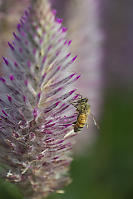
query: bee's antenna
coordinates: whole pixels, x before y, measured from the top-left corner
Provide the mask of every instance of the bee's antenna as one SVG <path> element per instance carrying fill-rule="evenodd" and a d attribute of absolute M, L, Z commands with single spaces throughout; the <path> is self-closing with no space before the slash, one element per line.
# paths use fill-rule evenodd
<path fill-rule="evenodd" d="M 82 95 L 78 94 L 80 98 L 81 99 L 82 99 Z"/>
<path fill-rule="evenodd" d="M 82 100 L 82 95 L 78 93 L 74 93 L 77 95 L 78 95 L 78 98 L 79 96 Z"/>

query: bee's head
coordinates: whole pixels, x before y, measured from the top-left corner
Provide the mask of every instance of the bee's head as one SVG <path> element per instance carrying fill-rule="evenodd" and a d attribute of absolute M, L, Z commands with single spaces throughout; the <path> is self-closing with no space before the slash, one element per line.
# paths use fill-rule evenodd
<path fill-rule="evenodd" d="M 88 101 L 88 99 L 86 98 L 82 98 L 81 101 L 85 103 L 89 102 Z"/>
<path fill-rule="evenodd" d="M 79 96 L 79 100 L 78 98 L 77 103 L 87 103 L 88 101 L 88 99 L 87 98 L 83 98 L 80 94 Z"/>

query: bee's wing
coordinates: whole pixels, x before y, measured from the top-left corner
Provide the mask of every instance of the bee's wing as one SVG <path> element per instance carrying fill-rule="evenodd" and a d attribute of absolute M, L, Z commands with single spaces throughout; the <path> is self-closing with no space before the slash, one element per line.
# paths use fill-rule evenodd
<path fill-rule="evenodd" d="M 93 114 L 90 112 L 90 116 L 92 117 L 94 124 L 97 128 L 97 129 L 101 129 L 100 128 Z"/>
<path fill-rule="evenodd" d="M 93 114 L 90 112 L 89 114 L 91 117 L 94 123 L 94 124 L 97 128 L 99 131 L 100 128 Z M 88 129 L 89 124 L 88 126 L 89 122 L 89 116 L 86 123 Z"/>

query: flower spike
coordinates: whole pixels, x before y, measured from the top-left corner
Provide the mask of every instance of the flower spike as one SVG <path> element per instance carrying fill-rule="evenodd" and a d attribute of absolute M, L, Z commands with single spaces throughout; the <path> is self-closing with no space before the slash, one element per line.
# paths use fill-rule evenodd
<path fill-rule="evenodd" d="M 7 165 L 0 175 L 3 178 L 17 184 L 20 188 L 25 197 L 40 199 L 50 194 L 51 192 L 60 190 L 65 184 L 69 183 L 70 180 L 67 172 L 72 159 L 69 154 L 72 147 L 72 143 L 68 136 L 73 130 L 73 124 L 76 119 L 75 110 L 69 102 L 76 98 L 74 86 L 72 84 L 79 78 L 79 74 L 68 72 L 68 66 L 71 68 L 77 56 L 73 57 L 69 51 L 69 46 L 72 41 L 66 42 L 66 38 L 67 28 L 62 27 L 62 19 L 56 18 L 55 16 L 56 12 L 51 10 L 49 3 L 45 0 L 36 1 L 32 0 L 32 4 L 25 12 L 24 16 L 20 19 L 20 23 L 18 24 L 16 33 L 13 33 L 14 37 L 12 44 L 8 42 L 9 47 L 11 50 L 11 55 L 9 59 L 3 57 L 3 77 L 0 77 L 0 132 L 0 146 L 2 149 L 0 155 L 0 161 L 2 165 Z"/>

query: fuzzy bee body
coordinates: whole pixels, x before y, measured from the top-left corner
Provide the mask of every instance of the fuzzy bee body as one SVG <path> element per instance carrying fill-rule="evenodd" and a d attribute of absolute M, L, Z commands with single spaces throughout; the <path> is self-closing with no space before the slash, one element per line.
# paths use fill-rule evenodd
<path fill-rule="evenodd" d="M 74 125 L 74 132 L 77 132 L 81 130 L 85 125 L 87 121 L 87 115 L 83 113 L 82 113 L 78 115 L 77 120 Z"/>
<path fill-rule="evenodd" d="M 74 121 L 74 132 L 77 132 L 81 130 L 87 123 L 88 116 L 90 113 L 90 105 L 86 102 L 88 102 L 88 99 L 86 98 L 82 98 L 82 96 L 80 96 L 80 100 L 79 98 L 76 102 L 73 102 L 72 104 L 76 109 L 76 110 L 78 113 L 77 119 L 75 123 Z"/>

